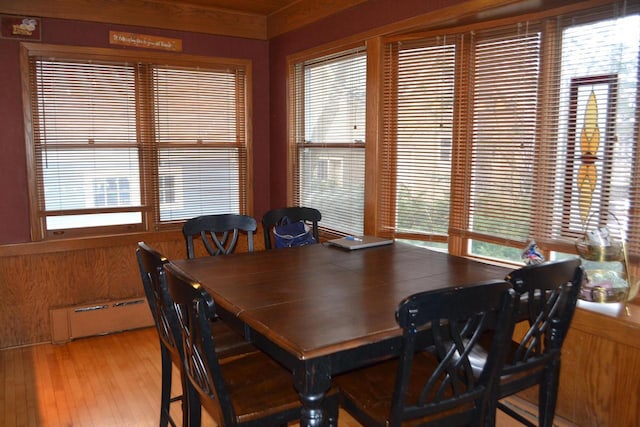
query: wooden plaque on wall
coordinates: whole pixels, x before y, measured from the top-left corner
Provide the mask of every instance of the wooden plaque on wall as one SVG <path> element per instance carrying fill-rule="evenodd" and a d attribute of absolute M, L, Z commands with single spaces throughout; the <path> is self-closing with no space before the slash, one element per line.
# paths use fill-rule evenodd
<path fill-rule="evenodd" d="M 41 22 L 39 18 L 31 17 L 13 16 L 4 15 L 0 17 L 1 35 L 2 38 L 6 38 L 32 40 L 38 41 L 41 40 Z"/>
<path fill-rule="evenodd" d="M 178 39 L 139 34 L 125 32 L 111 31 L 109 33 L 109 40 L 110 44 L 144 48 L 157 49 L 177 52 L 182 51 L 182 40 Z"/>

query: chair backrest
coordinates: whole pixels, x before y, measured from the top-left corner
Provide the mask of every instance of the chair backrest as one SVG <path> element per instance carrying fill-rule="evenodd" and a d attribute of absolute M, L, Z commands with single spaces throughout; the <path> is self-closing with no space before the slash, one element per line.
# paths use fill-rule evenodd
<path fill-rule="evenodd" d="M 161 273 L 169 261 L 163 256 L 144 242 L 139 242 L 136 250 L 136 254 L 146 297 L 151 310 L 161 343 L 169 352 L 173 361 L 177 366 L 181 366 L 181 344 L 176 337 L 179 337 L 180 331 L 174 307 L 171 301 L 165 284 L 161 279 Z"/>
<path fill-rule="evenodd" d="M 199 235 L 209 255 L 226 255 L 232 253 L 236 248 L 240 231 L 247 232 L 247 245 L 249 253 L 254 251 L 254 242 L 253 235 L 257 228 L 257 224 L 255 219 L 249 216 L 237 214 L 218 214 L 216 215 L 206 215 L 193 218 L 185 222 L 182 229 L 186 242 L 188 259 L 195 258 L 194 241 L 194 237 Z"/>
<path fill-rule="evenodd" d="M 214 343 L 212 338 L 211 323 L 215 317 L 215 308 L 214 301 L 208 293 L 200 284 L 173 265 L 169 263 L 161 274 L 166 280 L 170 295 L 176 306 L 176 312 L 181 332 L 184 357 L 184 364 L 185 374 L 190 384 L 187 391 L 189 400 L 199 398 L 200 404 L 212 415 L 218 424 L 228 426 L 235 425 L 235 413 L 231 398 L 226 389 Z"/>
<path fill-rule="evenodd" d="M 446 425 L 477 424 L 496 413 L 492 394 L 496 387 L 514 324 L 512 318 L 515 293 L 506 281 L 490 281 L 470 286 L 417 293 L 407 298 L 400 303 L 396 312 L 397 323 L 403 328 L 403 344 L 392 402 L 389 426 L 399 426 L 403 419 L 419 418 L 451 410 Z M 486 362 L 474 363 L 474 352 L 480 345 L 482 332 L 496 328 Z M 439 360 L 436 368 L 429 370 L 425 377 L 412 376 L 412 372 L 420 372 L 420 359 L 415 353 L 425 350 L 429 352 Z"/>
<path fill-rule="evenodd" d="M 505 373 L 512 373 L 531 369 L 533 367 L 546 364 L 550 357 L 555 357 L 554 352 L 559 353 L 570 325 L 575 309 L 583 277 L 583 271 L 580 260 L 576 258 L 526 266 L 511 272 L 506 278 L 512 285 L 517 294 L 516 301 L 516 320 L 527 320 L 530 327 L 520 341 L 517 349 L 509 354 L 505 368 Z"/>
<path fill-rule="evenodd" d="M 265 246 L 265 249 L 269 249 L 273 248 L 271 236 L 272 232 L 272 227 L 280 223 L 285 216 L 292 222 L 303 221 L 311 223 L 313 236 L 316 242 L 320 242 L 319 237 L 318 223 L 321 219 L 321 214 L 319 210 L 307 207 L 285 207 L 268 211 L 268 212 L 263 215 L 261 222 L 262 222 Z"/>

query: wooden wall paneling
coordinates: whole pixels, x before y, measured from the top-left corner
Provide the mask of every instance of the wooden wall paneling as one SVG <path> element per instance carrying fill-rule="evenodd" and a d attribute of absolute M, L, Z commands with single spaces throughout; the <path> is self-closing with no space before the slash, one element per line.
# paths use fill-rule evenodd
<path fill-rule="evenodd" d="M 84 247 L 74 245 L 72 250 L 64 246 L 63 250 L 53 251 L 46 245 L 42 246 L 44 253 L 40 253 L 30 245 L 23 251 L 13 248 L 12 252 L 17 255 L 0 256 L 0 348 L 10 347 L 51 341 L 50 309 L 82 304 L 140 297 L 144 296 L 135 253 L 137 243 L 136 239 L 113 240 L 111 245 L 95 247 L 89 238 Z M 141 238 L 169 259 L 186 258 L 186 248 L 181 233 L 148 235 Z M 260 227 L 254 238 L 255 250 L 264 250 L 263 238 Z M 236 252 L 245 252 L 247 248 L 246 239 L 240 239 Z M 201 255 L 206 256 L 203 249 Z"/>
<path fill-rule="evenodd" d="M 45 337 L 40 332 L 40 324 L 48 324 L 48 310 L 43 310 L 48 304 L 47 300 L 49 296 L 43 292 L 34 278 L 39 276 L 42 270 L 35 259 L 5 258 L 0 258 L 0 270 L 2 274 L 0 278 L 0 303 L 3 307 L 0 311 L 0 347 L 44 341 Z"/>
<path fill-rule="evenodd" d="M 614 385 L 615 394 L 611 396 L 613 406 L 616 419 L 628 420 L 629 426 L 638 425 L 640 418 L 640 406 L 639 402 L 640 396 L 640 380 L 638 377 L 640 374 L 640 352 L 633 348 L 626 346 L 617 354 L 615 362 L 618 368 L 618 376 Z"/>
<path fill-rule="evenodd" d="M 560 381 L 556 410 L 557 415 L 574 421 L 576 417 L 577 396 L 578 390 L 576 383 L 573 379 L 582 376 L 583 366 L 579 365 L 577 362 L 581 356 L 584 337 L 583 333 L 571 329 L 568 334 L 563 345 L 561 362 Z M 537 393 L 534 400 L 537 401 Z"/>
<path fill-rule="evenodd" d="M 580 308 L 576 312 L 572 325 L 563 346 L 559 390 L 556 411 L 556 415 L 571 421 L 581 426 L 622 427 L 636 427 L 640 417 L 640 408 L 637 403 L 640 392 L 640 329 L 637 324 L 637 312 L 639 307 L 630 305 L 631 316 L 627 317 L 624 313 L 617 317 L 611 317 Z M 534 387 L 518 394 L 521 398 L 536 404 L 538 400 L 538 388 Z M 518 324 L 515 334 L 521 334 L 526 326 Z"/>
<path fill-rule="evenodd" d="M 49 312 L 50 308 L 143 296 L 144 295 L 135 258 L 135 244 L 105 248 L 91 248 L 53 253 L 0 257 L 0 303 L 4 307 L 0 312 L 0 348 L 51 341 Z M 172 252 L 177 253 L 177 242 Z"/>
<path fill-rule="evenodd" d="M 563 396 L 564 399 L 575 399 L 581 406 L 574 408 L 575 414 L 574 420 L 580 425 L 604 425 L 611 415 L 609 401 L 617 368 L 613 365 L 615 346 L 591 334 L 580 332 L 583 336 L 578 360 L 565 359 L 565 363 L 575 363 L 580 369 L 573 378 L 576 395 Z"/>

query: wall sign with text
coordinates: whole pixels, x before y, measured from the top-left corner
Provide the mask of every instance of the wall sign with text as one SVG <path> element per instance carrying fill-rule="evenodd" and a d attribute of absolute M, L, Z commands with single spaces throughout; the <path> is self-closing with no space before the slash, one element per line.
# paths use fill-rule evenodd
<path fill-rule="evenodd" d="M 182 51 L 182 40 L 178 39 L 131 33 L 126 32 L 110 31 L 109 34 L 109 40 L 110 44 L 144 48 L 157 49 L 177 52 Z"/>

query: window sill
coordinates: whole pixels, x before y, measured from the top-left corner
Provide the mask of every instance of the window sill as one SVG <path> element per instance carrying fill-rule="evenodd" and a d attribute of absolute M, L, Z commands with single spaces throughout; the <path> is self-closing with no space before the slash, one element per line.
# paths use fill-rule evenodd
<path fill-rule="evenodd" d="M 572 324 L 572 328 L 624 345 L 630 346 L 640 349 L 640 310 L 640 306 L 637 299 L 627 303 L 591 303 L 583 301 L 578 301 L 578 306 Z"/>
<path fill-rule="evenodd" d="M 125 245 L 130 244 L 135 244 L 140 241 L 150 242 L 183 239 L 182 234 L 180 230 L 169 230 L 171 231 L 148 232 L 144 232 L 75 238 L 23 243 L 0 245 L 0 257 L 20 256 L 81 250 L 89 248 L 100 248 Z"/>

